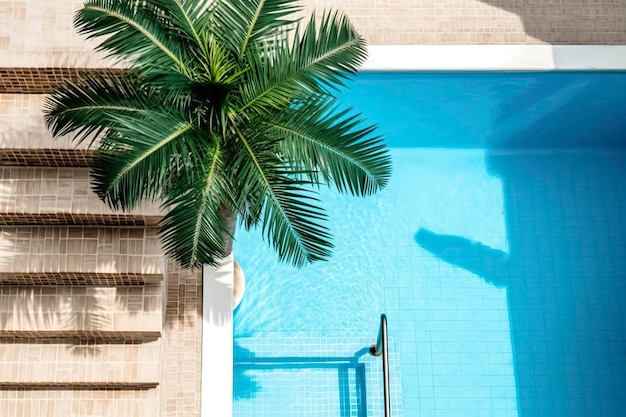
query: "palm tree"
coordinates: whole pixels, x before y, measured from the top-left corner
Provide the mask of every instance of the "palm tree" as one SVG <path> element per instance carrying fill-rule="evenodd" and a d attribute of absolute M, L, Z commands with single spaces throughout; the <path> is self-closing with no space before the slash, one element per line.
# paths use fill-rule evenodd
<path fill-rule="evenodd" d="M 88 0 L 74 18 L 79 33 L 101 40 L 97 48 L 128 69 L 120 74 L 91 75 L 82 81 L 65 83 L 46 100 L 45 121 L 55 137 L 72 133 L 76 142 L 88 141 L 97 148 L 91 174 L 96 194 L 114 209 L 129 210 L 142 200 L 160 201 L 166 213 L 160 225 L 165 252 L 187 268 L 216 263 L 231 252 L 236 223 L 248 228 L 258 227 L 282 260 L 297 266 L 329 258 L 333 245 L 317 193 L 321 184 L 358 196 L 372 194 L 386 185 L 390 176 L 390 159 L 382 138 L 351 109 L 342 109 L 333 95 L 356 70 L 366 57 L 366 45 L 346 16 L 338 12 L 327 12 L 318 21 L 312 16 L 305 24 L 295 17 L 302 9 L 292 0 Z"/>

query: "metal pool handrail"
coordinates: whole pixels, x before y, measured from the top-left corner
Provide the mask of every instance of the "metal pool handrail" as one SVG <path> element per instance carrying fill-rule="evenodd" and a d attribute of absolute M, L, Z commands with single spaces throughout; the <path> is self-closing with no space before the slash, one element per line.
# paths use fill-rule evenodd
<path fill-rule="evenodd" d="M 382 356 L 383 377 L 384 399 L 384 417 L 391 417 L 391 410 L 389 392 L 389 381 L 388 358 L 388 344 L 387 321 L 386 314 L 381 314 L 381 321 L 377 341 L 375 345 L 371 345 L 370 352 L 373 356 Z"/>

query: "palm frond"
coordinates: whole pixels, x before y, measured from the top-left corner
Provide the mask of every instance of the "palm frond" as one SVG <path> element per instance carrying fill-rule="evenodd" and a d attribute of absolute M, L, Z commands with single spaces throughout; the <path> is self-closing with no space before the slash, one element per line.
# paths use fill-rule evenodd
<path fill-rule="evenodd" d="M 333 183 L 340 192 L 349 192 L 354 195 L 369 195 L 385 187 L 389 180 L 391 172 L 391 160 L 383 138 L 374 134 L 376 126 L 366 125 L 360 115 L 349 110 L 339 110 L 335 100 L 318 100 L 308 101 L 297 106 L 264 124 L 272 129 L 272 133 L 282 140 L 280 146 L 286 160 L 291 163 L 294 171 L 306 173 L 313 183 Z"/>
<path fill-rule="evenodd" d="M 317 193 L 303 187 L 301 182 L 297 182 L 285 175 L 274 177 L 263 210 L 263 233 L 270 245 L 274 247 L 278 254 L 280 260 L 290 263 L 296 267 L 300 267 L 312 262 L 327 260 L 332 253 L 332 237 L 327 227 L 320 223 L 328 219 L 325 213 L 318 205 Z"/>
<path fill-rule="evenodd" d="M 333 247 L 329 230 L 323 224 L 327 217 L 323 210 L 318 205 L 319 201 L 315 191 L 305 188 L 305 183 L 292 177 L 290 171 L 285 169 L 275 153 L 269 151 L 268 141 L 260 135 L 252 133 L 248 136 L 241 131 L 237 131 L 243 149 L 235 162 L 236 170 L 233 181 L 239 194 L 237 202 L 254 196 L 262 200 L 262 233 L 267 240 L 276 250 L 280 259 L 296 266 L 302 266 L 308 263 L 329 258 Z M 252 206 L 258 206 L 259 202 L 253 202 Z"/>
<path fill-rule="evenodd" d="M 66 82 L 50 95 L 46 99 L 44 103 L 44 119 L 47 127 L 52 133 L 54 138 L 75 132 L 75 139 L 79 144 L 85 140 L 94 140 L 96 136 L 115 123 L 114 116 L 125 114 L 146 115 L 152 108 L 151 103 L 155 92 L 141 87 L 138 79 L 131 75 L 122 76 L 104 75 L 94 75 L 78 83 Z"/>
<path fill-rule="evenodd" d="M 245 113 L 266 115 L 289 108 L 294 98 L 304 96 L 303 88 L 298 79 L 300 75 L 294 65 L 288 59 L 284 60 L 285 65 L 269 62 L 263 56 L 263 52 L 256 51 L 248 57 L 248 66 L 250 70 L 243 74 L 242 81 L 239 85 L 239 103 L 238 113 Z"/>
<path fill-rule="evenodd" d="M 335 90 L 339 87 L 344 87 L 343 80 L 347 79 L 356 74 L 367 58 L 366 42 L 358 33 L 346 15 L 338 11 L 332 11 L 324 14 L 318 27 L 315 15 L 312 15 L 303 33 L 299 43 L 295 43 L 291 56 L 299 61 L 298 66 L 306 73 L 308 81 L 312 79 L 319 85 Z"/>
<path fill-rule="evenodd" d="M 273 38 L 278 30 L 295 23 L 296 19 L 287 17 L 296 13 L 301 10 L 294 0 L 216 0 L 215 15 L 215 25 L 220 28 L 219 33 L 224 36 L 222 40 L 230 44 L 240 58 L 245 55 L 250 45 L 261 40 Z"/>
<path fill-rule="evenodd" d="M 186 140 L 186 135 L 194 128 L 190 122 L 175 114 L 162 112 L 153 112 L 147 117 L 120 115 L 114 117 L 117 124 L 109 129 L 106 136 L 102 140 L 92 170 L 92 176 L 94 180 L 94 191 L 112 207 L 124 210 L 132 208 L 142 198 L 153 199 L 161 195 L 163 188 L 168 186 L 170 172 L 181 167 L 192 166 L 204 151 L 203 144 L 192 140 Z"/>
<path fill-rule="evenodd" d="M 266 55 L 261 51 L 248 57 L 251 70 L 246 75 L 245 80 L 241 85 L 242 104 L 240 111 L 251 111 L 262 114 L 277 108 L 283 108 L 295 99 L 301 99 L 318 94 L 329 94 L 329 89 L 335 89 L 343 85 L 343 81 L 356 73 L 360 65 L 365 61 L 367 54 L 365 41 L 356 31 L 346 16 L 338 12 L 324 14 L 318 30 L 315 18 L 313 16 L 300 36 L 300 31 L 296 30 L 296 40 L 292 44 L 274 48 L 271 55 Z"/>
<path fill-rule="evenodd" d="M 228 85 L 238 78 L 241 73 L 246 71 L 238 69 L 238 64 L 235 58 L 227 50 L 215 37 L 210 36 L 206 42 L 208 51 L 206 57 L 199 61 L 199 65 L 203 65 L 197 73 L 201 74 L 199 81 L 217 84 Z"/>
<path fill-rule="evenodd" d="M 205 0 L 151 0 L 151 2 L 162 9 L 167 11 L 167 15 L 176 28 L 186 35 L 189 40 L 197 46 L 201 46 L 206 42 L 205 38 L 211 12 L 211 4 Z"/>
<path fill-rule="evenodd" d="M 96 49 L 108 52 L 108 56 L 117 60 L 131 63 L 134 68 L 146 71 L 156 68 L 163 69 L 177 70 L 187 73 L 185 43 L 174 29 L 167 13 L 152 2 L 148 2 L 141 0 L 88 0 L 80 10 L 75 14 L 74 24 L 80 34 L 86 34 L 88 38 L 105 37 Z"/>
<path fill-rule="evenodd" d="M 236 219 L 249 228 L 260 226 L 264 238 L 277 250 L 280 259 L 297 266 L 329 258 L 333 244 L 315 185 L 327 183 L 341 191 L 359 195 L 371 194 L 388 184 L 391 164 L 382 140 L 357 112 L 339 109 L 332 96 L 357 70 L 366 58 L 365 43 L 345 15 L 331 11 L 305 24 L 299 24 L 297 0 L 87 0 L 74 18 L 77 31 L 99 41 L 98 49 L 119 62 L 131 65 L 123 76 L 89 76 L 86 80 L 63 85 L 45 101 L 45 121 L 54 136 L 73 134 L 76 142 L 99 139 L 98 149 L 91 173 L 96 194 L 113 208 L 128 210 L 144 199 L 161 202 L 167 213 L 160 224 L 164 251 L 187 269 L 217 262 L 231 250 Z"/>
<path fill-rule="evenodd" d="M 198 163 L 192 170 L 195 174 L 190 177 L 182 178 L 169 189 L 163 206 L 170 209 L 160 223 L 163 246 L 167 254 L 175 259 L 185 268 L 192 268 L 207 264 L 216 265 L 219 259 L 227 255 L 225 240 L 233 238 L 224 223 L 224 208 L 230 207 L 230 185 L 224 181 L 221 153 L 216 140 L 215 146 L 211 151 L 206 153 L 204 161 Z"/>

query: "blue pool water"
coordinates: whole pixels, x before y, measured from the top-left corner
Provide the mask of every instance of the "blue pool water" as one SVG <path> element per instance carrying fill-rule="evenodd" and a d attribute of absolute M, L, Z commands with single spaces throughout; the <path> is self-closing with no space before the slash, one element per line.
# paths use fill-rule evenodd
<path fill-rule="evenodd" d="M 366 354 L 366 348 L 376 340 L 380 312 L 388 314 L 393 415 L 429 417 L 558 417 L 622 416 L 626 374 L 626 73 L 422 73 L 418 74 L 361 74 L 341 97 L 378 123 L 391 148 L 394 170 L 389 187 L 373 198 L 357 199 L 322 190 L 336 244 L 333 260 L 298 270 L 277 263 L 276 257 L 256 233 L 238 232 L 235 253 L 247 276 L 247 292 L 235 315 L 235 360 L 234 417 L 290 416 L 379 417 L 383 415 L 381 361 Z"/>

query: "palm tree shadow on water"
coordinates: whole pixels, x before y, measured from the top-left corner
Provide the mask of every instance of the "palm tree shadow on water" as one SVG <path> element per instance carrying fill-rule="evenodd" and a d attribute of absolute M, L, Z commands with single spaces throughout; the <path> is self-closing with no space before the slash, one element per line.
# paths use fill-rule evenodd
<path fill-rule="evenodd" d="M 622 415 L 623 389 L 626 378 L 626 222 L 626 156 L 625 150 L 572 152 L 502 152 L 492 149 L 487 157 L 488 169 L 503 180 L 509 253 L 457 236 L 440 234 L 421 228 L 414 237 L 419 246 L 448 263 L 465 269 L 492 285 L 506 288 L 517 393 L 519 417 L 552 417 L 615 416 Z"/>
<path fill-rule="evenodd" d="M 259 357 L 249 350 L 243 347 L 235 340 L 234 345 L 233 401 L 254 399 L 264 388 L 263 383 L 259 381 L 260 373 L 276 371 L 281 372 L 336 372 L 336 379 L 337 385 L 325 387 L 311 387 L 311 392 L 329 394 L 338 393 L 338 404 L 333 404 L 334 395 L 329 399 L 323 395 L 315 400 L 320 402 L 320 407 L 339 406 L 339 417 L 367 417 L 366 365 L 359 359 L 369 353 L 369 348 L 363 348 L 351 356 L 346 357 L 302 356 L 291 356 Z M 290 401 L 298 400 L 286 394 L 281 400 L 285 408 L 291 406 Z M 270 377 L 268 381 L 277 382 Z"/>

